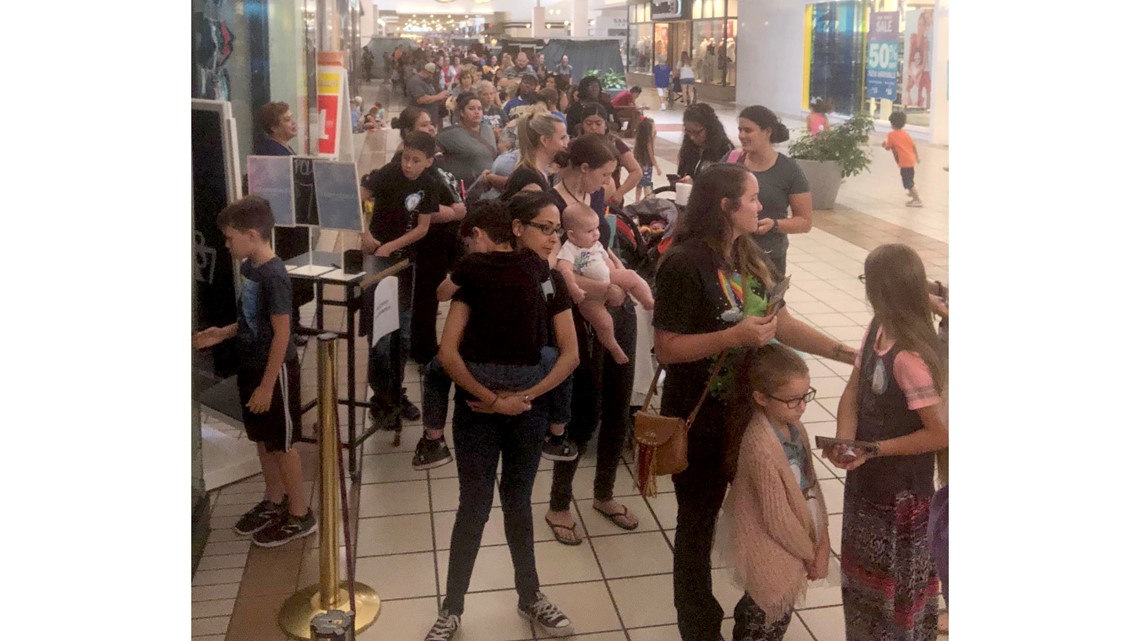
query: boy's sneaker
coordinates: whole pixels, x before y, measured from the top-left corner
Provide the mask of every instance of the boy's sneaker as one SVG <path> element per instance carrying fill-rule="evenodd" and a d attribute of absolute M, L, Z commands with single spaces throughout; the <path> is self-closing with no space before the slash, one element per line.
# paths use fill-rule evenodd
<path fill-rule="evenodd" d="M 536 593 L 537 600 L 526 606 L 519 604 L 518 609 L 519 614 L 525 618 L 529 619 L 544 630 L 548 635 L 559 637 L 572 635 L 574 631 L 570 619 L 564 613 L 546 599 L 542 592 Z"/>
<path fill-rule="evenodd" d="M 553 461 L 572 461 L 578 458 L 579 453 L 576 445 L 564 436 L 565 434 L 556 436 L 552 434 L 547 433 L 542 449 L 541 457 Z"/>
<path fill-rule="evenodd" d="M 913 200 L 913 199 L 906 203 L 907 207 L 919 208 L 923 207 L 923 203 L 919 200 Z"/>
<path fill-rule="evenodd" d="M 460 616 L 456 615 L 450 614 L 447 609 L 441 609 L 437 619 L 425 638 L 425 641 L 451 641 L 456 632 L 460 626 Z"/>
<path fill-rule="evenodd" d="M 280 504 L 276 504 L 268 499 L 264 499 L 240 518 L 232 529 L 241 536 L 249 536 L 271 525 L 284 518 L 287 514 L 287 496 Z"/>
<path fill-rule="evenodd" d="M 443 438 L 432 440 L 423 435 L 417 444 L 413 458 L 413 469 L 419 471 L 431 469 L 445 465 L 452 462 L 453 458 Z"/>
<path fill-rule="evenodd" d="M 422 415 L 420 409 L 409 400 L 406 394 L 406 390 L 402 390 L 401 399 L 401 416 L 405 421 L 414 422 L 419 421 Z"/>
<path fill-rule="evenodd" d="M 313 534 L 317 529 L 317 523 L 313 513 L 310 508 L 304 517 L 299 517 L 288 515 L 272 527 L 268 527 L 256 533 L 253 538 L 253 543 L 261 547 L 277 547 L 295 539 L 301 538 Z"/>

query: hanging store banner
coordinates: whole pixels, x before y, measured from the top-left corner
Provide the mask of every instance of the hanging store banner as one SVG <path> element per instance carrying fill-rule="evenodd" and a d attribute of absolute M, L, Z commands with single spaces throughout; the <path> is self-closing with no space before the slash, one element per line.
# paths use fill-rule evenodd
<path fill-rule="evenodd" d="M 895 12 L 872 12 L 870 16 L 870 30 L 868 34 L 866 65 L 866 97 L 870 99 L 875 98 L 893 101 L 897 100 L 899 67 L 898 62 L 899 36 L 899 14 Z"/>
<path fill-rule="evenodd" d="M 933 31 L 933 9 L 928 8 L 912 9 L 906 13 L 905 58 L 903 101 L 903 106 L 930 109 L 931 77 L 930 71 L 932 66 L 931 53 L 931 39 Z"/>
<path fill-rule="evenodd" d="M 353 157 L 351 142 L 351 121 L 347 92 L 347 74 L 343 64 L 343 52 L 320 52 L 318 56 L 317 90 L 318 106 L 320 117 L 320 137 L 318 141 L 318 155 L 351 161 Z"/>
<path fill-rule="evenodd" d="M 651 6 L 651 20 L 674 19 L 683 17 L 683 5 L 681 0 L 653 0 Z"/>

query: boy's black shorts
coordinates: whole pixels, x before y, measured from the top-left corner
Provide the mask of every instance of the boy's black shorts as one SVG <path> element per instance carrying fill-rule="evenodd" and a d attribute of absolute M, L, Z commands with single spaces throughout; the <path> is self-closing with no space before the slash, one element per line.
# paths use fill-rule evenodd
<path fill-rule="evenodd" d="M 251 412 L 246 406 L 256 388 L 260 385 L 264 372 L 264 368 L 247 367 L 240 368 L 238 374 L 239 397 L 242 404 L 243 421 L 248 438 L 252 441 L 264 444 L 267 451 L 274 452 L 287 452 L 301 436 L 300 364 L 298 360 L 287 360 L 278 376 L 269 409 L 265 412 L 258 414 Z"/>
<path fill-rule="evenodd" d="M 912 189 L 914 186 L 914 181 L 915 169 L 911 166 L 906 168 L 900 168 L 900 172 L 904 188 L 908 190 Z"/>

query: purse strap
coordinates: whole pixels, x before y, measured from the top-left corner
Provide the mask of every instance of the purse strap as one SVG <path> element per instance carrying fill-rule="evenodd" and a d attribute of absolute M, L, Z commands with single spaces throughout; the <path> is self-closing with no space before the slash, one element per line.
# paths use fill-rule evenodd
<path fill-rule="evenodd" d="M 723 366 L 728 354 L 728 349 L 721 352 L 707 383 L 697 404 L 686 421 L 686 425 L 691 425 L 707 397 L 711 389 L 711 385 Z M 647 395 L 643 403 L 642 411 L 647 411 L 651 401 L 656 392 L 658 381 L 663 370 L 663 366 L 659 364 L 656 369 Z"/>

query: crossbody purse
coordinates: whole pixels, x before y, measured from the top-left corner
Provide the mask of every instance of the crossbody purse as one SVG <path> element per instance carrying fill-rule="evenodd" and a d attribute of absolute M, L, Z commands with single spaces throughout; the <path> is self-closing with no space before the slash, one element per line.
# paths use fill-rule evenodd
<path fill-rule="evenodd" d="M 658 381 L 663 370 L 662 366 L 657 367 L 648 393 L 641 409 L 634 416 L 634 434 L 637 445 L 637 486 L 640 493 L 647 497 L 656 496 L 656 476 L 678 474 L 687 468 L 687 433 L 707 397 L 713 381 L 720 371 L 728 354 L 727 350 L 721 353 L 698 402 L 687 419 L 678 417 L 667 417 L 650 411 L 650 403 L 656 391 Z"/>

